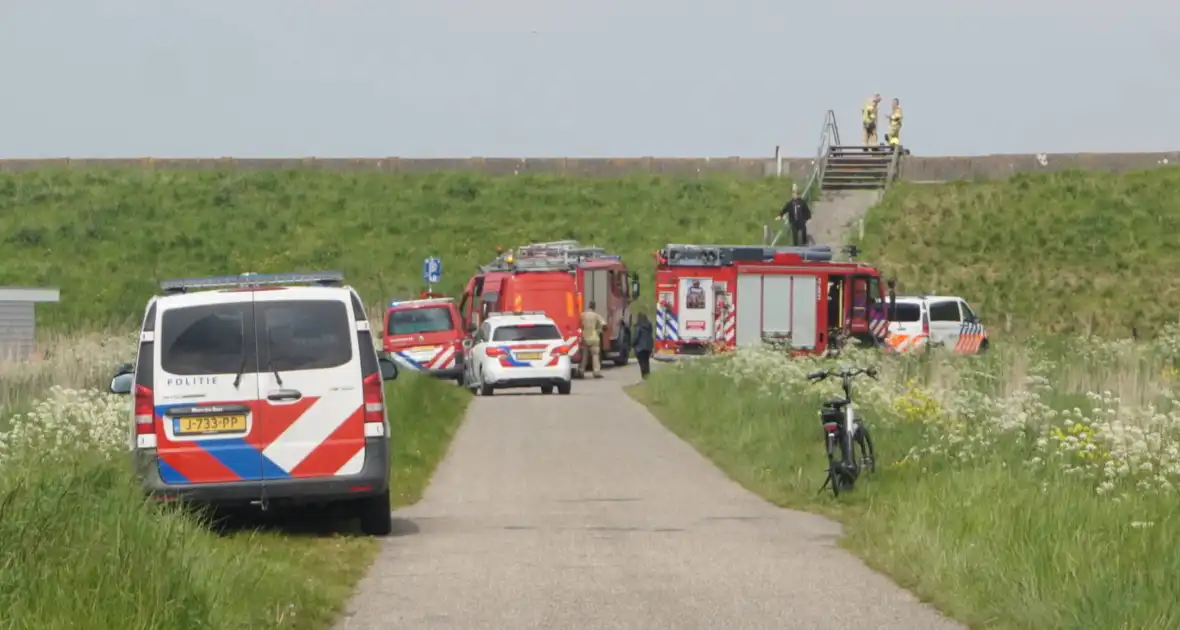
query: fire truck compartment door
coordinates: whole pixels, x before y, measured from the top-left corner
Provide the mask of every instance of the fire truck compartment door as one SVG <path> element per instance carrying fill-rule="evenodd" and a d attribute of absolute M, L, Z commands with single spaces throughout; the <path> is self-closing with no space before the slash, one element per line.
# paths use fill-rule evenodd
<path fill-rule="evenodd" d="M 584 307 L 588 308 L 591 301 L 595 303 L 595 311 L 607 321 L 609 313 L 609 298 L 610 294 L 608 273 L 608 269 L 593 269 L 583 271 L 584 284 L 583 291 Z"/>
<path fill-rule="evenodd" d="M 714 302 L 714 295 L 711 278 L 681 278 L 679 287 L 678 330 L 681 339 L 686 341 L 695 340 L 708 340 L 713 338 L 714 318 L 713 308 Z"/>
<path fill-rule="evenodd" d="M 737 280 L 737 289 L 735 297 L 736 305 L 736 345 L 741 346 L 759 345 L 762 340 L 761 324 L 762 310 L 762 275 L 740 274 Z"/>
<path fill-rule="evenodd" d="M 817 340 L 817 277 L 812 275 L 740 274 L 737 283 L 736 343 L 740 346 L 757 345 L 763 341 L 764 336 L 780 336 L 790 333 L 792 347 L 803 349 L 815 348 Z"/>
<path fill-rule="evenodd" d="M 792 347 L 802 349 L 815 349 L 817 342 L 817 306 L 818 286 L 817 277 L 808 275 L 792 276 L 792 294 L 791 307 L 792 329 Z"/>

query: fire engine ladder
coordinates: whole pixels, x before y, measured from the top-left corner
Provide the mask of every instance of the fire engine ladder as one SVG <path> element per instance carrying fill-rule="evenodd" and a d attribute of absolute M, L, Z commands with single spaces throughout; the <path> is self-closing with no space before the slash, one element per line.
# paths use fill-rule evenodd
<path fill-rule="evenodd" d="M 535 243 L 519 247 L 516 253 L 518 259 L 537 257 L 561 257 L 572 263 L 577 263 L 589 258 L 612 258 L 617 259 L 621 257 L 607 254 L 606 249 L 598 246 L 585 246 L 575 240 L 564 240 L 551 242 Z"/>

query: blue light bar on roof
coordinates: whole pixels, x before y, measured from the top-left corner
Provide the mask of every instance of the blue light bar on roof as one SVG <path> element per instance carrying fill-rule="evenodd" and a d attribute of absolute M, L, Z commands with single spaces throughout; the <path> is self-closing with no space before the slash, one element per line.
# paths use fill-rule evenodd
<path fill-rule="evenodd" d="M 166 292 L 186 292 L 192 290 L 212 289 L 257 286 L 266 286 L 312 284 L 330 286 L 341 284 L 345 278 L 342 271 L 324 271 L 322 272 L 306 272 L 271 274 L 244 273 L 239 275 L 172 279 L 161 281 L 159 286 Z"/>

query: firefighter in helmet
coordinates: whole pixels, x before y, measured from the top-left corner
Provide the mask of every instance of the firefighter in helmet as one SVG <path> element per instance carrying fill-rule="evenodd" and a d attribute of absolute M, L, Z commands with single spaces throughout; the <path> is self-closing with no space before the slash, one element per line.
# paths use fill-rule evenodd
<path fill-rule="evenodd" d="M 871 150 L 868 147 L 874 147 L 879 145 L 877 130 L 877 111 L 881 96 L 879 93 L 875 93 L 871 98 L 866 101 L 862 109 L 863 146 L 866 147 L 865 151 Z"/>
<path fill-rule="evenodd" d="M 900 149 L 900 133 L 903 115 L 899 99 L 895 98 L 892 101 L 892 108 L 890 113 L 888 130 L 886 134 L 886 142 L 895 150 Z"/>

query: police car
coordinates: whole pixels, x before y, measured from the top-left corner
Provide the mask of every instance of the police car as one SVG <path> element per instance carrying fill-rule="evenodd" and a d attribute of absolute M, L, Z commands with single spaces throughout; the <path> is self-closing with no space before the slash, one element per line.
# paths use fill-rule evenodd
<path fill-rule="evenodd" d="M 539 387 L 544 394 L 551 394 L 554 390 L 563 395 L 570 395 L 572 372 L 570 354 L 576 349 L 564 339 L 556 323 L 542 311 L 522 311 L 510 313 L 491 312 L 478 329 L 473 338 L 464 340 L 466 374 L 465 378 L 468 388 L 488 397 L 498 389 Z"/>
<path fill-rule="evenodd" d="M 317 273 L 226 276 L 163 281 L 163 294 L 149 299 L 143 320 L 136 363 L 123 365 L 110 383 L 111 393 L 132 394 L 131 450 L 136 470 L 149 496 L 211 504 L 269 505 L 346 503 L 359 517 L 364 533 L 385 536 L 391 529 L 389 485 L 390 439 L 382 382 L 398 377 L 395 363 L 377 356 L 361 299 L 337 271 Z"/>
<path fill-rule="evenodd" d="M 948 348 L 959 354 L 974 354 L 986 351 L 990 345 L 987 334 L 978 316 L 965 299 L 956 296 L 921 295 L 919 296 L 896 296 L 895 314 L 888 325 L 887 347 L 894 352 L 904 353 L 922 349 L 927 346 Z"/>

